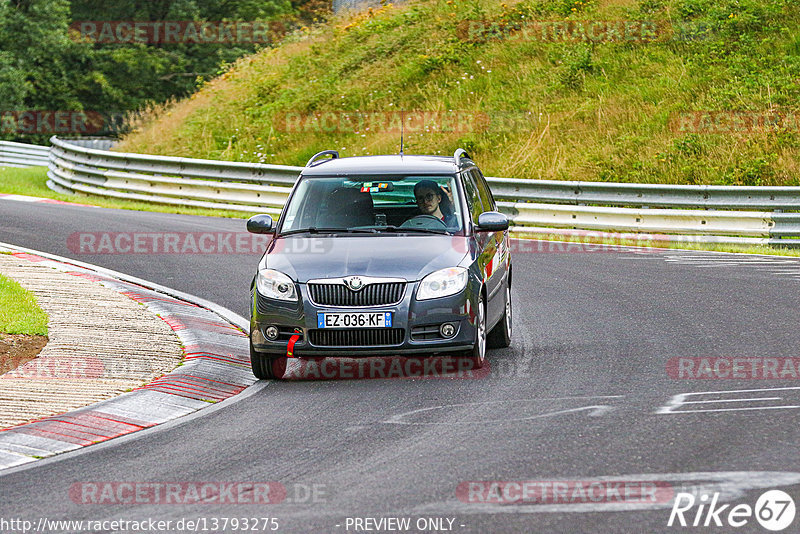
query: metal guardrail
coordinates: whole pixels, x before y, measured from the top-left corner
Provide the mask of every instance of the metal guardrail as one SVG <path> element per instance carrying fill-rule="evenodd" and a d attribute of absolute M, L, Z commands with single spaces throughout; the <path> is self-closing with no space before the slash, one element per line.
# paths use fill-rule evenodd
<path fill-rule="evenodd" d="M 530 226 L 547 226 L 565 228 L 577 228 L 595 230 L 605 230 L 611 227 L 616 231 L 654 233 L 678 233 L 698 235 L 768 236 L 775 225 L 770 212 L 755 212 L 660 209 L 624 209 L 608 207 L 569 206 L 553 204 L 525 203 L 513 203 L 500 201 L 501 210 L 511 215 L 514 224 Z"/>
<path fill-rule="evenodd" d="M 48 165 L 48 159 L 49 147 L 5 141 L 0 141 L 0 167 L 21 167 L 44 166 Z"/>
<path fill-rule="evenodd" d="M 82 147 L 54 136 L 51 140 L 50 162 L 48 174 L 48 187 L 63 192 L 79 192 L 123 199 L 251 212 L 280 213 L 287 197 L 302 168 L 297 167 L 158 156 L 115 152 Z"/>
<path fill-rule="evenodd" d="M 501 202 L 504 211 L 511 216 L 514 222 L 532 226 L 540 225 L 561 228 L 576 228 L 634 232 L 652 232 L 679 233 L 700 236 L 716 236 L 712 241 L 696 237 L 695 241 L 758 243 L 786 246 L 800 246 L 800 242 L 784 239 L 800 237 L 800 213 L 780 213 L 785 210 L 800 210 L 800 187 L 710 186 L 506 179 L 502 178 L 487 178 L 494 194 L 499 199 L 516 199 L 518 202 Z M 737 237 L 721 241 L 720 236 L 756 236 L 769 238 L 765 241 L 744 241 Z M 684 234 L 682 241 L 691 240 Z"/>
<path fill-rule="evenodd" d="M 107 137 L 82 137 L 68 140 L 70 144 L 86 148 L 90 148 L 100 150 L 109 150 L 115 146 L 117 142 L 115 139 Z"/>
<path fill-rule="evenodd" d="M 697 186 L 532 180 L 487 178 L 502 211 L 509 215 L 516 231 L 541 234 L 546 233 L 568 234 L 580 229 L 614 232 L 659 233 L 662 240 L 776 244 L 786 246 L 800 246 L 800 233 L 800 213 L 783 213 L 782 210 L 800 210 L 800 187 Z M 112 152 L 78 145 L 73 141 L 52 137 L 47 185 L 55 190 L 169 204 L 279 214 L 290 190 L 303 167 L 207 160 Z"/>
<path fill-rule="evenodd" d="M 738 186 L 647 184 L 574 181 L 532 180 L 497 178 L 487 178 L 495 196 L 499 198 L 520 199 L 529 202 L 545 202 L 573 204 L 595 204 L 619 206 L 721 209 L 790 210 L 800 210 L 800 187 Z"/>

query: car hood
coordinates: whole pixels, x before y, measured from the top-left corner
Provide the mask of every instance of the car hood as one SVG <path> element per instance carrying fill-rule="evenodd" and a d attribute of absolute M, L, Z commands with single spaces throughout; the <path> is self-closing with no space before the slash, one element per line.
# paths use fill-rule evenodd
<path fill-rule="evenodd" d="M 409 281 L 416 281 L 435 270 L 459 265 L 468 252 L 468 238 L 462 236 L 432 235 L 339 235 L 319 236 L 297 235 L 276 238 L 267 246 L 266 267 L 285 273 L 302 284 L 310 279 L 338 277 L 353 275 L 403 278 Z"/>

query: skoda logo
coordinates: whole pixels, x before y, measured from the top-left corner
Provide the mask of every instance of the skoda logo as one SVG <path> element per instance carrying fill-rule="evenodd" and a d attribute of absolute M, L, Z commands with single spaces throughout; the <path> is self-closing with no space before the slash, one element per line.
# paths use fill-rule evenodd
<path fill-rule="evenodd" d="M 364 286 L 363 282 L 361 278 L 357 276 L 353 276 L 344 279 L 345 285 L 347 285 L 351 290 L 356 291 L 360 290 Z"/>

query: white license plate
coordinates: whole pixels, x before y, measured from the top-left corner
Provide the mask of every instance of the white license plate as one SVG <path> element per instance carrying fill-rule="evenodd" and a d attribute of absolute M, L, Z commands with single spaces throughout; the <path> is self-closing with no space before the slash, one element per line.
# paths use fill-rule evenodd
<path fill-rule="evenodd" d="M 392 326 L 392 312 L 363 312 L 341 313 L 328 313 L 318 312 L 318 328 L 388 328 Z"/>

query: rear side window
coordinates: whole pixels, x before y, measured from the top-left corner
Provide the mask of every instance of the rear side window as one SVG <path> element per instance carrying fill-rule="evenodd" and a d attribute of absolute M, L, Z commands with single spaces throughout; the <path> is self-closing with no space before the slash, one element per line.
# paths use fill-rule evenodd
<path fill-rule="evenodd" d="M 484 211 L 479 193 L 471 171 L 462 173 L 464 187 L 467 198 L 467 202 L 470 208 L 471 217 L 473 222 L 477 224 L 479 215 Z"/>
<path fill-rule="evenodd" d="M 490 190 L 481 172 L 477 169 L 473 169 L 470 171 L 473 175 L 478 191 L 480 197 L 485 210 L 488 211 L 492 211 L 496 209 L 496 206 Z"/>

